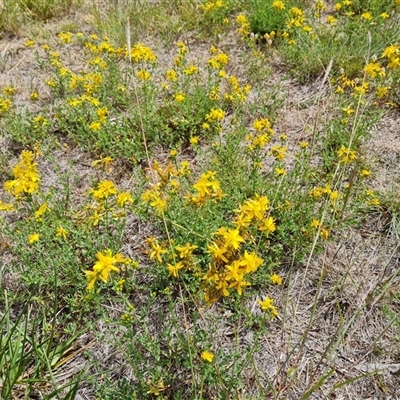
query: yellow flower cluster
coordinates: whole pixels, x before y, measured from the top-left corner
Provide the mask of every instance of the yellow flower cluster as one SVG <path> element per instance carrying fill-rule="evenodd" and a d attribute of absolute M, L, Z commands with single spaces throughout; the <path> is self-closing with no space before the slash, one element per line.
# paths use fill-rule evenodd
<path fill-rule="evenodd" d="M 309 193 L 313 198 L 317 199 L 322 197 L 326 197 L 330 198 L 334 206 L 339 198 L 339 194 L 338 190 L 332 190 L 331 185 L 326 183 L 325 187 L 314 187 Z"/>
<path fill-rule="evenodd" d="M 333 26 L 337 24 L 337 18 L 333 17 L 335 16 L 329 15 L 326 18 L 326 22 L 331 26 Z"/>
<path fill-rule="evenodd" d="M 256 134 L 251 133 L 246 136 L 246 140 L 248 144 L 248 150 L 251 151 L 256 150 L 257 148 L 261 149 L 262 148 L 269 143 L 271 139 L 274 134 L 271 124 L 268 118 L 262 119 L 256 119 L 253 124 L 253 128 L 256 130 Z"/>
<path fill-rule="evenodd" d="M 118 191 L 115 185 L 112 181 L 106 180 L 99 182 L 97 190 L 92 189 L 91 188 L 90 193 L 93 197 L 94 198 L 98 200 L 102 199 L 106 199 L 111 195 L 115 195 Z"/>
<path fill-rule="evenodd" d="M 197 66 L 193 65 L 189 65 L 188 67 L 183 70 L 184 74 L 189 75 L 189 76 L 198 73 L 199 69 Z"/>
<path fill-rule="evenodd" d="M 104 170 L 105 171 L 109 171 L 114 160 L 111 157 L 107 156 L 106 157 L 102 157 L 99 159 L 93 161 L 91 165 L 95 168 L 100 168 Z"/>
<path fill-rule="evenodd" d="M 85 90 L 88 95 L 92 95 L 97 92 L 100 86 L 103 82 L 103 79 L 101 74 L 97 72 L 89 72 L 91 73 L 86 73 L 81 76 L 77 76 L 71 75 L 71 79 L 70 88 L 72 89 L 76 89 L 74 86 L 74 77 L 77 81 L 77 83 L 81 82 L 82 84 L 83 89 Z"/>
<path fill-rule="evenodd" d="M 285 9 L 285 5 L 283 1 L 277 0 L 273 2 L 272 5 L 273 8 L 278 11 L 283 11 Z"/>
<path fill-rule="evenodd" d="M 205 3 L 200 5 L 200 8 L 206 12 L 210 12 L 210 11 L 227 7 L 227 4 L 222 0 L 209 0 L 209 1 Z"/>
<path fill-rule="evenodd" d="M 28 39 L 25 43 L 24 45 L 28 48 L 30 48 L 34 46 L 35 45 L 35 41 Z"/>
<path fill-rule="evenodd" d="M 118 219 L 124 217 L 125 213 L 124 209 L 127 204 L 133 204 L 133 199 L 130 193 L 126 191 L 119 192 L 115 184 L 109 180 L 104 180 L 99 182 L 96 189 L 90 189 L 89 193 L 95 201 L 86 208 L 91 211 L 89 219 L 93 221 L 93 226 L 97 226 L 102 221 L 110 217 L 114 219 Z"/>
<path fill-rule="evenodd" d="M 346 88 L 354 88 L 355 84 L 355 81 L 349 78 L 344 74 L 343 74 L 337 79 L 338 85 L 338 86 L 335 92 L 338 93 L 343 93 Z"/>
<path fill-rule="evenodd" d="M 165 76 L 168 81 L 172 82 L 176 82 L 178 80 L 178 76 L 176 71 L 172 69 L 170 69 L 166 72 Z"/>
<path fill-rule="evenodd" d="M 228 64 L 229 60 L 229 58 L 227 54 L 219 51 L 219 50 L 214 47 L 212 47 L 210 51 L 211 53 L 215 55 L 210 58 L 207 63 L 213 69 L 217 70 L 221 70 Z"/>
<path fill-rule="evenodd" d="M 321 0 L 317 0 L 314 7 L 315 9 L 315 16 L 318 18 L 322 17 L 321 16 L 322 10 L 323 12 L 326 8 L 326 4 Z"/>
<path fill-rule="evenodd" d="M 58 38 L 60 39 L 62 43 L 67 44 L 68 44 L 72 43 L 73 33 L 69 32 L 62 32 L 58 34 Z"/>
<path fill-rule="evenodd" d="M 151 73 L 148 71 L 144 69 L 142 69 L 138 71 L 136 75 L 137 75 L 138 79 L 146 81 L 151 79 Z"/>
<path fill-rule="evenodd" d="M 243 102 L 247 99 L 248 93 L 249 93 L 251 89 L 251 85 L 245 85 L 244 87 L 240 86 L 240 84 L 238 80 L 235 76 L 230 76 L 228 80 L 229 85 L 228 92 L 224 95 L 224 99 L 231 102 L 237 101 L 239 102 Z"/>
<path fill-rule="evenodd" d="M 198 248 L 198 246 L 189 244 L 191 243 L 187 243 L 183 246 L 175 246 L 175 250 L 179 253 L 179 257 L 180 261 L 172 264 L 168 263 L 167 264 L 168 276 L 170 277 L 179 278 L 179 270 L 184 269 L 189 270 L 193 268 L 193 259 L 192 254 L 194 250 Z M 175 259 L 179 258 L 176 255 L 174 258 Z"/>
<path fill-rule="evenodd" d="M 386 48 L 383 52 L 381 57 L 386 59 L 387 63 L 387 67 L 391 69 L 396 70 L 400 67 L 400 46 L 396 44 L 395 45 L 391 45 Z"/>
<path fill-rule="evenodd" d="M 11 100 L 7 99 L 1 99 L 0 97 L 0 116 L 5 113 L 9 111 L 11 107 L 12 103 Z"/>
<path fill-rule="evenodd" d="M 92 270 L 88 270 L 84 271 L 86 275 L 88 283 L 87 288 L 88 291 L 93 291 L 95 283 L 99 279 L 106 283 L 110 278 L 112 272 L 118 272 L 121 270 L 115 264 L 123 264 L 128 265 L 133 262 L 129 258 L 125 258 L 119 253 L 113 255 L 111 250 L 107 249 L 104 253 L 98 252 L 96 256 L 98 260 L 93 267 Z"/>
<path fill-rule="evenodd" d="M 212 108 L 208 114 L 207 113 L 205 118 L 207 122 L 213 122 L 222 120 L 225 116 L 225 111 L 219 108 L 217 109 Z"/>
<path fill-rule="evenodd" d="M 34 215 L 35 215 L 35 219 L 38 221 L 43 221 L 42 217 L 49 209 L 47 202 L 45 202 L 38 208 Z"/>
<path fill-rule="evenodd" d="M 16 165 L 13 169 L 13 174 L 15 179 L 6 181 L 4 184 L 4 189 L 11 194 L 18 200 L 23 196 L 32 194 L 38 191 L 39 187 L 40 181 L 39 173 L 34 153 L 30 151 L 22 151 L 21 155 L 21 159 Z"/>
<path fill-rule="evenodd" d="M 149 237 L 146 241 L 147 244 L 150 248 L 150 254 L 149 256 L 150 260 L 156 260 L 160 263 L 162 263 L 163 262 L 162 255 L 168 252 L 167 251 L 164 247 L 164 246 L 160 245 L 159 241 L 153 237 Z"/>
<path fill-rule="evenodd" d="M 105 62 L 100 56 L 96 56 L 95 58 L 88 60 L 87 64 L 90 66 L 95 66 L 102 70 L 104 70 L 107 66 L 106 60 Z"/>
<path fill-rule="evenodd" d="M 365 12 L 361 14 L 361 19 L 363 19 L 369 22 L 373 20 L 373 17 L 371 13 L 369 12 Z"/>
<path fill-rule="evenodd" d="M 35 91 L 34 90 L 31 94 L 30 92 L 30 100 L 33 101 L 37 101 L 39 98 L 39 93 Z"/>
<path fill-rule="evenodd" d="M 3 202 L 0 198 L 0 211 L 11 212 L 9 211 L 14 211 L 14 207 L 13 204 L 9 203 L 3 203 Z"/>
<path fill-rule="evenodd" d="M 249 253 L 245 249 L 244 254 L 240 255 L 239 250 L 241 244 L 245 242 L 238 229 L 231 229 L 223 227 L 216 232 L 217 239 L 208 246 L 208 250 L 212 257 L 208 272 L 203 278 L 205 282 L 204 286 L 206 303 L 211 303 L 217 301 L 221 295 L 226 297 L 230 294 L 229 289 L 236 289 L 238 294 L 242 295 L 244 287 L 249 286 L 250 282 L 246 281 L 245 275 L 256 271 L 262 265 L 263 261 L 255 252 Z"/>
<path fill-rule="evenodd" d="M 196 183 L 192 187 L 196 190 L 196 194 L 192 195 L 186 195 L 189 202 L 199 206 L 203 205 L 207 200 L 211 199 L 215 199 L 222 200 L 223 193 L 220 187 L 220 183 L 215 177 L 216 173 L 213 171 L 208 171 L 203 173 Z"/>
<path fill-rule="evenodd" d="M 183 93 L 179 92 L 174 95 L 174 97 L 175 101 L 179 103 L 185 102 L 183 101 L 187 98 L 186 97 Z"/>
<path fill-rule="evenodd" d="M 342 145 L 340 149 L 337 151 L 338 157 L 339 155 L 340 162 L 345 163 L 343 164 L 348 164 L 353 162 L 357 159 L 357 155 L 355 151 Z"/>
<path fill-rule="evenodd" d="M 63 238 L 65 241 L 67 238 L 67 236 L 69 232 L 64 228 L 62 227 L 57 227 L 56 230 L 56 237 Z"/>
<path fill-rule="evenodd" d="M 132 47 L 130 51 L 131 60 L 137 63 L 142 62 L 153 62 L 157 60 L 156 56 L 150 48 L 141 43 L 137 43 Z M 127 54 L 125 55 L 128 55 L 128 51 Z"/>
<path fill-rule="evenodd" d="M 29 244 L 33 244 L 39 241 L 40 237 L 40 234 L 36 233 L 35 233 L 28 235 L 28 242 Z"/>
<path fill-rule="evenodd" d="M 179 274 L 182 269 L 191 270 L 194 264 L 193 257 L 193 251 L 198 248 L 198 246 L 187 243 L 183 246 L 178 245 L 173 248 L 174 254 L 167 257 L 167 260 L 172 258 L 175 261 L 172 264 L 167 262 L 168 277 L 179 278 Z M 164 263 L 163 255 L 169 252 L 158 240 L 153 237 L 149 237 L 146 242 L 149 247 L 149 256 L 150 260 L 154 260 L 161 264 Z"/>
<path fill-rule="evenodd" d="M 186 59 L 185 59 L 188 49 L 186 45 L 182 42 L 178 42 L 177 44 L 178 48 L 178 54 L 175 58 L 174 60 L 174 64 L 178 67 L 185 65 L 186 61 Z M 170 79 L 166 78 L 169 80 L 171 80 L 173 81 L 178 79 Z"/>
<path fill-rule="evenodd" d="M 378 194 L 374 192 L 374 191 L 370 189 L 366 189 L 365 193 L 367 198 L 366 200 L 366 204 L 370 206 L 376 206 L 380 205 L 380 200 Z"/>
<path fill-rule="evenodd" d="M 201 353 L 201 359 L 207 362 L 212 363 L 214 359 L 214 354 L 211 352 L 207 350 Z"/>
<path fill-rule="evenodd" d="M 273 300 L 268 296 L 267 296 L 263 299 L 265 300 L 258 300 L 258 302 L 262 310 L 270 313 L 272 317 L 274 317 L 278 316 L 278 311 L 277 307 L 273 305 Z"/>
<path fill-rule="evenodd" d="M 3 90 L 6 95 L 7 96 L 11 97 L 14 96 L 17 91 L 18 90 L 14 87 L 10 86 L 5 86 L 3 89 Z"/>
<path fill-rule="evenodd" d="M 263 231 L 267 236 L 272 233 L 276 230 L 276 226 L 275 221 L 271 216 L 266 216 L 266 213 L 269 209 L 269 200 L 267 196 L 262 196 L 256 195 L 254 199 L 249 199 L 235 212 L 239 213 L 234 222 L 236 226 L 240 229 L 244 228 L 248 228 L 251 224 L 255 224 L 259 231 Z"/>
<path fill-rule="evenodd" d="M 161 215 L 166 209 L 168 204 L 168 193 L 175 193 L 180 187 L 180 182 L 175 178 L 190 175 L 189 162 L 183 160 L 180 164 L 180 168 L 176 168 L 171 162 L 168 162 L 163 169 L 158 162 L 155 160 L 151 166 L 151 170 L 156 172 L 157 176 L 152 175 L 153 185 L 142 194 L 141 198 L 144 204 L 148 204 L 157 211 L 157 213 Z M 154 182 L 157 178 L 158 182 Z"/>
<path fill-rule="evenodd" d="M 323 226 L 319 220 L 314 219 L 311 223 L 311 227 L 317 230 L 319 230 L 319 236 L 326 240 L 329 236 L 329 230 L 325 227 Z"/>
<path fill-rule="evenodd" d="M 271 153 L 275 159 L 279 161 L 283 161 L 285 159 L 287 150 L 286 146 L 278 145 L 276 145 L 271 148 Z"/>
<path fill-rule="evenodd" d="M 384 77 L 385 76 L 385 72 L 384 70 L 378 61 L 371 61 L 363 69 L 367 76 L 373 79 L 374 78 L 379 75 L 380 77 Z"/>
<path fill-rule="evenodd" d="M 304 24 L 305 20 L 305 16 L 303 10 L 299 8 L 295 7 L 293 7 L 289 10 L 290 18 L 288 22 L 287 21 L 287 26 L 289 29 L 295 27 L 300 27 Z"/>
<path fill-rule="evenodd" d="M 143 202 L 148 204 L 156 210 L 159 215 L 163 214 L 167 207 L 167 204 L 166 195 L 160 191 L 160 185 L 155 185 L 152 189 L 148 189 L 142 194 L 141 198 Z"/>
<path fill-rule="evenodd" d="M 269 199 L 265 196 L 257 196 L 253 199 L 249 199 L 236 211 L 239 215 L 234 219 L 235 228 L 231 228 L 221 227 L 215 234 L 216 239 L 212 241 L 208 247 L 208 251 L 211 256 L 211 260 L 207 274 L 203 278 L 203 287 L 205 294 L 205 298 L 208 304 L 216 301 L 222 296 L 227 297 L 230 293 L 229 289 L 235 289 L 240 296 L 243 292 L 243 288 L 251 284 L 247 279 L 247 275 L 256 271 L 262 265 L 263 261 L 254 251 L 249 253 L 246 249 L 242 254 L 239 249 L 245 242 L 245 238 L 250 237 L 248 233 L 248 229 L 253 222 L 258 230 L 263 232 L 268 235 L 275 231 L 276 227 L 274 219 L 270 216 L 266 215 L 269 207 Z"/>
<path fill-rule="evenodd" d="M 238 15 L 236 20 L 239 26 L 238 30 L 237 31 L 243 38 L 247 37 L 250 33 L 250 24 L 246 16 L 242 14 Z"/>

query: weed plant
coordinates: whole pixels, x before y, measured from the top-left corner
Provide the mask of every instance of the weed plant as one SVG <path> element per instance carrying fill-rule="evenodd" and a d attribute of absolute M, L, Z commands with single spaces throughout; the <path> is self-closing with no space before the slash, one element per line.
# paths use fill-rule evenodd
<path fill-rule="evenodd" d="M 228 48 L 214 44 L 204 59 L 197 59 L 184 41 L 174 43 L 174 57 L 169 63 L 161 62 L 156 48 L 132 39 L 129 20 L 120 26 L 122 16 L 105 11 L 111 18 L 103 20 L 97 7 L 93 10 L 99 33 L 115 29 L 114 41 L 97 33 L 59 31 L 55 44 L 40 45 L 29 39 L 25 44 L 46 76 L 46 86 L 52 97 L 39 110 L 16 104 L 17 88 L 4 86 L 0 97 L 0 125 L 4 136 L 22 148 L 9 166 L 0 164 L 5 173 L 0 200 L 1 252 L 10 260 L 2 271 L 18 278 L 18 290 L 1 289 L 5 306 L 0 318 L 0 389 L 4 399 L 38 390 L 49 398 L 73 398 L 81 381 L 89 382 L 97 399 L 130 398 L 222 399 L 281 398 L 294 390 L 294 352 L 302 352 L 315 315 L 316 302 L 305 334 L 282 363 L 278 373 L 284 375 L 281 381 L 268 376 L 257 363 L 272 324 L 286 320 L 290 308 L 276 303 L 271 293 L 278 287 L 290 288 L 289 271 L 305 269 L 305 277 L 311 259 L 326 250 L 327 246 L 350 227 L 357 227 L 370 212 L 378 212 L 386 205 L 383 195 L 369 187 L 371 170 L 362 150 L 372 127 L 387 107 L 392 107 L 399 79 L 400 47 L 396 41 L 399 1 L 341 2 L 329 9 L 321 0 L 312 5 L 278 1 L 251 1 L 247 15 L 235 13 L 240 3 L 217 0 L 190 6 L 198 13 L 202 35 L 215 28 L 215 41 L 234 24 L 250 69 L 267 61 L 273 49 L 285 62 L 287 67 L 302 83 L 327 72 L 315 102 L 317 108 L 328 90 L 330 119 L 317 129 L 317 121 L 306 137 L 298 140 L 276 129 L 282 103 L 274 93 L 265 95 L 267 107 L 257 104 L 257 90 L 234 70 Z M 90 355 L 92 370 L 62 383 L 58 368 L 72 359 L 71 350 L 85 330 L 91 330 L 98 344 L 118 349 L 122 366 L 129 371 L 122 380 L 120 365 L 104 374 L 94 355 Z M 56 156 L 75 147 L 93 157 L 86 187 L 72 173 L 63 173 Z M 327 361 L 300 392 L 303 399 L 320 394 L 322 385 L 329 385 L 329 394 L 352 382 L 350 378 L 330 385 L 328 378 L 335 372 Z M 53 16 L 41 3 L 26 3 L 26 8 L 46 19 Z M 32 106 L 45 96 L 35 89 L 25 101 Z M 338 324 L 337 336 L 346 334 L 351 322 Z M 337 343 L 332 338 L 323 355 L 331 354 Z M 133 233 L 132 221 L 137 221 L 136 231 L 147 225 L 146 233 Z M 174 2 L 173 9 L 183 17 L 181 2 Z M 75 66 L 73 54 L 82 54 L 83 63 Z M 117 173 L 121 167 L 130 174 L 126 180 Z M 11 317 L 20 304 L 25 305 L 17 318 Z M 133 15 L 138 5 L 134 1 L 128 11 Z M 49 183 L 48 170 L 56 177 Z M 262 75 L 251 82 L 262 82 Z"/>

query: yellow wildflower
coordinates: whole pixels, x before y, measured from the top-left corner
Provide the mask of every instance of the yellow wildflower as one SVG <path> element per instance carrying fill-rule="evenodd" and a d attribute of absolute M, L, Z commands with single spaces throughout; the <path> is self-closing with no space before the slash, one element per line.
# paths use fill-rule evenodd
<path fill-rule="evenodd" d="M 398 45 L 391 45 L 387 47 L 382 54 L 382 57 L 385 57 L 389 59 L 399 54 L 400 52 L 400 46 Z"/>
<path fill-rule="evenodd" d="M 286 174 L 286 170 L 283 168 L 275 168 L 276 173 L 279 175 L 284 175 Z"/>
<path fill-rule="evenodd" d="M 217 109 L 211 108 L 210 112 L 207 114 L 206 115 L 206 120 L 209 121 L 209 122 L 222 120 L 225 116 L 225 111 L 219 108 Z"/>
<path fill-rule="evenodd" d="M 142 70 L 144 69 L 137 71 L 137 75 L 138 79 L 145 80 L 150 80 L 151 76 L 151 74 L 146 70 Z"/>
<path fill-rule="evenodd" d="M 361 14 L 361 18 L 366 20 L 367 21 L 372 21 L 373 19 L 373 17 L 371 13 L 369 12 L 365 12 Z"/>
<path fill-rule="evenodd" d="M 274 7 L 277 11 L 281 11 L 285 9 L 285 3 L 284 5 L 283 1 L 277 0 L 272 3 L 273 9 Z"/>
<path fill-rule="evenodd" d="M 158 397 L 159 396 L 160 396 L 162 392 L 166 389 L 166 387 L 162 379 L 159 379 L 159 381 L 154 383 L 150 380 L 147 381 L 147 385 L 149 386 L 149 391 L 148 389 L 147 394 L 151 394 Z"/>
<path fill-rule="evenodd" d="M 225 261 L 223 262 L 228 263 L 228 259 L 226 258 L 224 254 L 225 254 L 227 250 L 223 247 L 220 247 L 217 243 L 213 243 L 210 245 L 208 245 L 208 251 L 212 256 L 215 259 Z"/>
<path fill-rule="evenodd" d="M 99 159 L 93 161 L 91 165 L 95 168 L 100 167 L 105 170 L 108 170 L 113 161 L 114 161 L 112 157 L 106 156 L 107 157 L 102 157 Z"/>
<path fill-rule="evenodd" d="M 116 195 L 118 191 L 117 188 L 113 182 L 109 180 L 104 180 L 99 183 L 97 187 L 97 190 L 90 190 L 90 192 L 95 199 L 105 199 L 112 195 Z"/>
<path fill-rule="evenodd" d="M 287 149 L 285 146 L 277 145 L 276 145 L 271 148 L 271 153 L 275 158 L 276 160 L 281 161 L 286 157 L 286 153 Z"/>
<path fill-rule="evenodd" d="M 321 224 L 319 220 L 313 219 L 311 223 L 311 227 L 316 228 L 314 229 L 319 229 L 319 228 Z"/>
<path fill-rule="evenodd" d="M 182 93 L 176 93 L 175 96 L 175 100 L 180 103 L 182 103 L 185 99 L 185 95 Z"/>
<path fill-rule="evenodd" d="M 73 34 L 70 32 L 62 32 L 58 34 L 58 36 L 61 41 L 62 42 L 66 44 L 70 44 L 72 41 Z"/>
<path fill-rule="evenodd" d="M 271 282 L 275 284 L 280 285 L 282 284 L 282 277 L 275 273 L 270 276 L 270 278 Z"/>
<path fill-rule="evenodd" d="M 12 103 L 9 99 L 1 99 L 0 97 L 0 115 L 5 112 L 9 111 L 11 107 Z"/>
<path fill-rule="evenodd" d="M 339 157 L 341 162 L 346 163 L 350 163 L 356 160 L 357 158 L 356 152 L 355 151 L 342 145 L 340 149 L 339 149 L 337 153 Z"/>
<path fill-rule="evenodd" d="M 329 15 L 328 17 L 327 15 L 326 21 L 329 25 L 334 26 L 332 25 L 336 25 L 337 21 L 337 19 L 333 16 Z"/>
<path fill-rule="evenodd" d="M 130 54 L 132 60 L 137 63 L 142 61 L 153 62 L 158 58 L 154 55 L 154 54 L 150 48 L 141 43 L 139 43 L 134 45 L 131 49 Z M 126 54 L 128 55 L 128 51 Z"/>
<path fill-rule="evenodd" d="M 185 265 L 181 262 L 177 262 L 179 263 L 173 264 L 173 265 L 168 263 L 167 266 L 168 272 L 169 270 L 169 275 L 167 276 L 172 276 L 176 278 L 180 277 L 179 276 L 179 272 L 184 266 Z"/>
<path fill-rule="evenodd" d="M 117 203 L 120 207 L 124 207 L 127 203 L 133 203 L 133 199 L 130 193 L 128 192 L 122 192 L 118 194 L 117 199 Z"/>
<path fill-rule="evenodd" d="M 262 225 L 259 228 L 260 231 L 265 231 L 267 235 L 268 234 L 272 233 L 276 230 L 276 226 L 275 221 L 273 217 L 268 217 L 262 221 Z"/>
<path fill-rule="evenodd" d="M 187 75 L 191 75 L 196 74 L 199 70 L 199 68 L 198 67 L 194 65 L 190 65 L 190 66 L 183 70 L 183 72 Z"/>
<path fill-rule="evenodd" d="M 39 95 L 38 92 L 35 91 L 31 93 L 30 96 L 30 100 L 33 101 L 37 101 L 39 99 Z"/>
<path fill-rule="evenodd" d="M 239 266 L 244 267 L 245 267 L 244 272 L 247 273 L 256 272 L 258 268 L 262 265 L 263 261 L 263 259 L 258 256 L 255 252 L 249 253 L 245 249 L 244 255 L 240 258 L 239 262 Z"/>
<path fill-rule="evenodd" d="M 98 260 L 93 267 L 93 271 L 84 271 L 87 277 L 88 283 L 87 290 L 91 292 L 98 277 L 101 280 L 106 283 L 109 279 L 112 272 L 119 272 L 119 268 L 114 265 L 117 261 L 116 257 L 112 255 L 112 251 L 108 249 L 103 253 L 99 252 L 95 255 Z"/>
<path fill-rule="evenodd" d="M 372 78 L 374 78 L 378 75 L 380 76 L 384 76 L 384 71 L 380 65 L 379 62 L 375 61 L 368 63 L 364 68 L 366 75 Z"/>
<path fill-rule="evenodd" d="M 5 211 L 7 212 L 14 211 L 14 207 L 13 204 L 7 203 L 3 203 L 0 199 L 0 211 Z"/>
<path fill-rule="evenodd" d="M 56 232 L 56 237 L 61 237 L 65 240 L 67 236 L 68 232 L 67 230 L 61 227 L 57 227 Z"/>
<path fill-rule="evenodd" d="M 184 246 L 177 246 L 175 247 L 178 252 L 179 252 L 179 256 L 182 260 L 182 258 L 187 258 L 191 257 L 192 253 L 198 246 L 194 245 L 190 245 L 190 243 L 186 243 L 186 245 Z"/>
<path fill-rule="evenodd" d="M 360 176 L 363 177 L 369 177 L 371 175 L 371 171 L 367 169 L 363 169 L 362 171 L 361 169 Z"/>
<path fill-rule="evenodd" d="M 228 55 L 224 53 L 220 53 L 216 55 L 208 60 L 208 65 L 214 69 L 218 69 L 217 70 L 221 69 L 228 63 L 229 59 Z"/>
<path fill-rule="evenodd" d="M 39 241 L 40 237 L 41 236 L 37 233 L 33 233 L 35 234 L 32 234 L 28 236 L 28 240 L 29 244 L 33 244 L 38 241 Z"/>
<path fill-rule="evenodd" d="M 231 247 L 236 250 L 239 248 L 240 244 L 244 242 L 244 241 L 243 237 L 241 237 L 238 229 L 228 229 L 227 231 L 222 234 L 225 240 L 225 244 L 227 248 Z"/>
<path fill-rule="evenodd" d="M 382 99 L 383 97 L 387 96 L 388 92 L 390 88 L 389 86 L 385 86 L 385 87 L 378 86 L 377 88 L 376 86 L 376 94 L 378 98 L 378 99 Z"/>
<path fill-rule="evenodd" d="M 202 352 L 201 357 L 204 361 L 212 363 L 214 359 L 214 354 L 211 352 L 206 350 Z"/>
<path fill-rule="evenodd" d="M 97 121 L 92 122 L 89 126 L 89 129 L 93 131 L 99 131 L 101 128 L 101 123 Z"/>
<path fill-rule="evenodd" d="M 176 71 L 172 69 L 171 69 L 166 72 L 166 78 L 167 80 L 172 82 L 173 81 L 177 81 L 178 79 L 178 77 Z"/>
<path fill-rule="evenodd" d="M 278 314 L 277 308 L 273 305 L 273 301 L 270 297 L 266 296 L 263 301 L 259 300 L 258 301 L 258 302 L 260 306 L 263 311 L 269 311 L 273 317 L 276 317 Z"/>
<path fill-rule="evenodd" d="M 189 141 L 192 146 L 194 146 L 198 144 L 199 138 L 198 136 L 195 136 L 191 137 Z"/>
<path fill-rule="evenodd" d="M 30 48 L 34 46 L 35 42 L 36 41 L 31 40 L 27 40 L 25 43 L 25 46 L 28 48 Z"/>
<path fill-rule="evenodd" d="M 38 221 L 42 221 L 42 218 L 41 218 L 49 209 L 47 202 L 43 203 L 35 213 L 35 219 Z"/>
<path fill-rule="evenodd" d="M 153 240 L 155 241 L 150 242 L 152 252 L 150 254 L 150 258 L 151 260 L 156 259 L 160 264 L 162 261 L 162 254 L 168 253 L 166 252 L 168 251 L 161 247 L 157 240 Z"/>
<path fill-rule="evenodd" d="M 309 145 L 309 143 L 305 141 L 300 141 L 299 144 L 300 148 L 304 149 L 308 147 Z"/>

